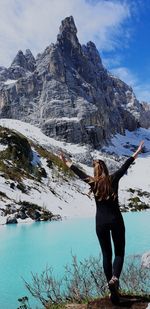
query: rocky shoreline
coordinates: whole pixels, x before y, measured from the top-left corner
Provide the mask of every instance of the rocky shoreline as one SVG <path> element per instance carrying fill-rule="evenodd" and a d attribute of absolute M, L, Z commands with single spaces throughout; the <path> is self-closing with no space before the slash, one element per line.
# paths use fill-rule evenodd
<path fill-rule="evenodd" d="M 6 224 L 16 224 L 18 223 L 18 219 L 19 219 L 23 220 L 20 222 L 23 222 L 29 219 L 33 220 L 34 222 L 45 221 L 58 221 L 62 220 L 61 216 L 59 214 L 57 215 L 53 215 L 52 212 L 37 205 L 32 203 L 27 202 L 23 201 L 25 202 L 20 202 L 21 206 L 17 211 L 13 214 L 6 215 L 10 210 L 8 210 L 8 206 L 5 210 Z"/>

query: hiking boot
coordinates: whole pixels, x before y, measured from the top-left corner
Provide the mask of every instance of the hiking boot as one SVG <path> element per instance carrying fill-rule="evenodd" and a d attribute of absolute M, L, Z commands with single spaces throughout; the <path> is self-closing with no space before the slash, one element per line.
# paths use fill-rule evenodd
<path fill-rule="evenodd" d="M 119 290 L 119 281 L 117 277 L 113 276 L 109 282 L 108 281 L 108 286 L 111 293 L 111 294 L 110 298 L 113 304 L 118 304 L 120 299 Z"/>

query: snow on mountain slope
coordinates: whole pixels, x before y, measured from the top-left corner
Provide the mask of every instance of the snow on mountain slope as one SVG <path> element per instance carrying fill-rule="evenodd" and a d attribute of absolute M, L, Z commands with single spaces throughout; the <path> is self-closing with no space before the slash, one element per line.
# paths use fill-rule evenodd
<path fill-rule="evenodd" d="M 42 133 L 41 129 L 38 128 L 28 123 L 23 122 L 18 120 L 12 119 L 0 119 L 0 126 L 3 126 L 21 133 L 28 138 L 33 141 L 40 144 L 41 146 L 50 147 L 50 148 L 54 146 L 56 150 L 58 147 L 59 151 L 61 148 L 69 152 L 69 151 L 75 154 L 78 153 L 84 153 L 82 152 L 86 151 L 86 146 L 81 146 L 64 142 L 57 141 L 54 139 L 49 137 Z"/>
<path fill-rule="evenodd" d="M 118 134 L 111 140 L 111 145 L 100 150 L 102 151 L 94 150 L 86 146 L 71 144 L 58 141 L 44 135 L 39 128 L 37 128 L 27 123 L 24 123 L 18 120 L 6 119 L 0 119 L 0 126 L 8 128 L 22 134 L 36 145 L 39 145 L 48 150 L 50 150 L 57 154 L 61 150 L 62 150 L 69 154 L 75 162 L 80 163 L 81 167 L 85 169 L 88 174 L 92 175 L 92 169 L 89 164 L 93 157 L 96 158 L 103 158 L 107 163 L 111 171 L 113 171 L 119 167 L 124 161 L 126 156 L 130 156 L 134 151 L 141 140 L 145 140 L 145 146 L 144 151 L 128 171 L 127 175 L 122 178 L 120 182 L 120 193 L 119 195 L 121 208 L 125 210 L 124 204 L 126 206 L 126 210 L 130 210 L 141 209 L 146 205 L 150 205 L 150 130 L 143 129 L 139 129 L 134 132 L 126 131 L 125 136 Z M 88 192 L 88 186 L 77 178 L 67 178 L 67 176 L 60 176 L 57 170 L 53 170 L 48 167 L 46 158 L 41 156 L 33 145 L 32 149 L 33 155 L 32 164 L 41 166 L 46 171 L 47 177 L 43 178 L 41 182 L 26 178 L 23 182 L 28 189 L 27 192 L 23 192 L 15 187 L 15 189 L 11 188 L 9 179 L 7 182 L 1 174 L 0 179 L 0 183 L 1 187 L 0 191 L 7 195 L 7 199 L 3 196 L 0 202 L 1 209 L 11 201 L 12 206 L 20 208 L 19 202 L 26 201 L 30 203 L 36 203 L 44 209 L 48 209 L 54 214 L 60 214 L 62 218 L 73 217 L 81 217 L 94 216 L 95 212 L 94 198 L 90 199 L 84 194 Z M 1 211 L 0 223 L 6 223 L 6 218 Z M 21 218 L 17 221 L 20 222 Z"/>
<path fill-rule="evenodd" d="M 126 131 L 124 136 L 118 134 L 112 138 L 110 147 L 104 147 L 102 151 L 106 151 L 111 154 L 116 154 L 120 156 L 120 158 L 123 156 L 130 156 L 135 150 L 140 141 L 144 139 L 144 146 L 143 153 L 139 155 L 135 162 L 132 166 L 128 171 L 127 175 L 122 178 L 120 182 L 120 200 L 124 205 L 129 198 L 137 196 L 137 192 L 139 192 L 139 195 L 142 196 L 142 201 L 146 203 L 150 206 L 150 129 L 143 129 L 141 128 L 133 132 Z M 135 191 L 132 195 L 130 190 L 128 193 L 129 188 Z M 148 193 L 142 195 L 142 191 L 143 192 Z"/>
<path fill-rule="evenodd" d="M 40 145 L 53 150 L 53 153 L 63 148 L 68 151 L 71 149 L 73 154 L 80 153 L 86 147 L 82 147 L 73 145 L 65 145 L 52 139 L 47 137 L 37 128 L 28 124 L 18 121 L 3 119 L 0 122 L 0 127 L 5 127 L 22 134 L 27 137 L 32 144 L 32 160 L 31 162 L 33 166 L 39 166 L 46 172 L 46 176 L 39 180 L 28 177 L 24 178 L 21 183 L 25 188 L 26 193 L 21 191 L 23 190 L 18 189 L 18 185 L 17 181 L 4 177 L 4 173 L 0 173 L 0 193 L 1 197 L 0 200 L 0 211 L 1 217 L 0 222 L 5 223 L 7 218 L 10 214 L 10 208 L 14 215 L 15 209 L 20 209 L 20 204 L 25 201 L 29 203 L 36 204 L 42 207 L 42 209 L 47 209 L 55 215 L 59 214 L 62 218 L 78 216 L 89 216 L 93 215 L 95 210 L 94 205 L 94 201 L 92 201 L 85 195 L 83 193 L 88 191 L 88 186 L 76 178 L 74 177 L 65 176 L 59 172 L 58 167 L 49 168 L 48 165 L 47 158 L 40 153 L 38 147 Z M 9 206 L 9 214 L 4 216 L 4 209 L 8 209 Z M 12 162 L 7 160 L 3 160 L 11 166 Z M 4 150 L 5 148 L 2 142 L 0 149 Z M 27 217 L 26 221 L 31 221 Z M 17 222 L 21 221 L 19 218 Z"/>

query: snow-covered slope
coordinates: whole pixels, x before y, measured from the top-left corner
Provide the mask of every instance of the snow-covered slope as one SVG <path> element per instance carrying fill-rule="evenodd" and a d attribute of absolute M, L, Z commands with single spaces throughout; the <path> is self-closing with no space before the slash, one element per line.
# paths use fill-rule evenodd
<path fill-rule="evenodd" d="M 95 203 L 93 198 L 89 199 L 86 195 L 89 186 L 85 184 L 76 177 L 69 176 L 67 173 L 63 173 L 59 168 L 53 165 L 53 169 L 48 166 L 48 158 L 42 154 L 41 148 L 46 149 L 56 155 L 62 150 L 70 156 L 73 160 L 81 165 L 85 169 L 88 174 L 92 175 L 92 169 L 90 165 L 91 158 L 103 158 L 107 163 L 111 171 L 117 169 L 125 159 L 125 156 L 130 156 L 137 146 L 141 139 L 145 141 L 144 153 L 141 154 L 129 170 L 127 175 L 124 176 L 120 182 L 120 203 L 123 210 L 125 205 L 130 209 L 141 209 L 143 204 L 150 205 L 150 144 L 150 130 L 140 129 L 134 132 L 126 132 L 125 136 L 117 135 L 113 138 L 110 146 L 104 148 L 100 151 L 96 150 L 91 150 L 89 146 L 76 145 L 57 141 L 44 135 L 39 128 L 34 127 L 34 126 L 17 120 L 5 119 L 0 119 L 0 126 L 8 128 L 24 135 L 30 143 L 32 148 L 32 164 L 41 168 L 46 172 L 46 177 L 42 177 L 39 182 L 37 178 L 24 177 L 22 182 L 26 189 L 23 193 L 18 187 L 14 180 L 12 185 L 12 179 L 6 179 L 1 171 L 0 174 L 0 189 L 1 193 L 0 206 L 0 222 L 5 223 L 8 215 L 4 217 L 4 209 L 9 206 L 13 211 L 11 213 L 15 214 L 16 209 L 19 209 L 22 202 L 26 202 L 36 204 L 42 207 L 42 209 L 49 209 L 54 215 L 59 214 L 63 218 L 82 216 L 83 217 L 90 216 L 94 216 L 95 212 Z M 0 152 L 5 149 L 4 145 L 0 143 Z M 18 218 L 18 223 L 22 220 Z M 128 207 L 130 202 L 132 206 Z"/>
<path fill-rule="evenodd" d="M 41 130 L 29 124 L 14 120 L 6 119 L 0 119 L 0 127 L 5 127 L 22 134 L 29 140 L 32 145 L 32 164 L 35 166 L 39 166 L 45 171 L 47 176 L 40 179 L 39 182 L 37 178 L 33 179 L 29 177 L 23 177 L 21 184 L 25 187 L 25 190 L 20 190 L 20 185 L 18 189 L 18 182 L 15 180 L 9 179 L 5 177 L 5 173 L 0 170 L 0 222 L 5 223 L 8 216 L 17 213 L 14 211 L 20 208 L 21 203 L 26 202 L 39 205 L 43 209 L 47 209 L 55 215 L 59 214 L 62 218 L 78 216 L 89 216 L 93 215 L 95 210 L 94 205 L 94 201 L 92 201 L 83 193 L 88 191 L 88 187 L 77 178 L 71 177 L 67 174 L 66 175 L 61 171 L 59 171 L 59 167 L 53 164 L 53 168 L 48 168 L 48 159 L 49 159 L 42 149 L 46 148 L 49 149 L 49 153 L 54 153 L 58 156 L 58 151 L 62 149 L 68 153 L 71 153 L 82 156 L 82 154 L 88 150 L 84 147 L 66 144 L 56 141 L 44 135 Z M 6 150 L 6 146 L 1 143 L 0 146 L 0 151 Z M 3 210 L 8 209 L 8 205 L 10 210 L 7 216 Z M 7 160 L 5 163 L 9 163 L 11 169 L 12 162 Z M 31 221 L 28 217 L 25 221 Z M 17 219 L 19 223 L 22 219 Z"/>
<path fill-rule="evenodd" d="M 109 147 L 105 147 L 102 149 L 110 154 L 117 154 L 121 158 L 125 156 L 130 156 L 135 150 L 141 140 L 145 141 L 144 142 L 144 146 L 143 153 L 139 155 L 135 162 L 132 166 L 128 171 L 127 175 L 122 178 L 120 182 L 120 202 L 123 204 L 128 204 L 127 201 L 129 198 L 133 198 L 138 196 L 141 200 L 150 206 L 150 129 L 143 129 L 141 128 L 133 132 L 126 131 L 125 137 L 119 134 L 112 138 L 111 143 L 112 143 Z"/>

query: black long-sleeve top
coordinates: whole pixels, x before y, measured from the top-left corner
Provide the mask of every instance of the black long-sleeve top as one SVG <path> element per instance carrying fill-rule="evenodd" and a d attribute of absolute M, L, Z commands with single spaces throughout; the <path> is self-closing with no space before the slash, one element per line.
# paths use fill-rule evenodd
<path fill-rule="evenodd" d="M 110 175 L 112 187 L 115 194 L 115 199 L 111 197 L 107 200 L 103 200 L 99 201 L 95 195 L 95 197 L 97 212 L 97 214 L 96 214 L 100 221 L 101 217 L 104 223 L 104 219 L 105 217 L 105 221 L 107 217 L 107 221 L 112 220 L 112 218 L 118 214 L 120 214 L 118 198 L 118 187 L 120 178 L 127 172 L 127 170 L 134 160 L 134 157 L 129 157 L 121 167 L 114 173 Z M 91 176 L 88 175 L 78 168 L 76 165 L 72 164 L 70 167 L 73 172 L 77 175 L 78 175 L 80 179 L 81 179 L 90 185 L 90 182 Z"/>

